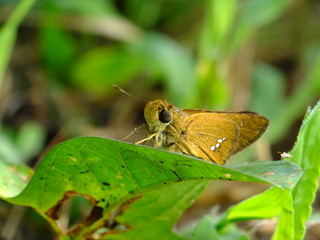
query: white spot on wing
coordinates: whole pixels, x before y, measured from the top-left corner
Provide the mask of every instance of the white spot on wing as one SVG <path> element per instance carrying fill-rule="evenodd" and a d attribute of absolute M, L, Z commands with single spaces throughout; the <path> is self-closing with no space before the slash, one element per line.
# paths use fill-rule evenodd
<path fill-rule="evenodd" d="M 214 146 L 213 144 L 210 148 L 212 152 L 213 151 L 220 147 L 222 143 L 226 140 L 226 137 L 224 137 L 222 138 L 217 140 L 217 142 Z"/>

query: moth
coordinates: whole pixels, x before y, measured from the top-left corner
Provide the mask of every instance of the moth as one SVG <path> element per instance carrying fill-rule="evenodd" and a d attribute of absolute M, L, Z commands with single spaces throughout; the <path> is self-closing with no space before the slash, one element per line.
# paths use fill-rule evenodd
<path fill-rule="evenodd" d="M 177 152 L 220 164 L 224 164 L 228 158 L 247 147 L 259 138 L 265 131 L 270 123 L 268 119 L 254 112 L 244 111 L 240 112 L 220 111 L 213 111 L 194 109 L 182 109 L 178 108 L 164 100 L 159 99 L 152 101 L 148 101 L 144 110 L 144 115 L 147 125 L 148 137 L 136 143 L 137 145 L 149 140 L 152 140 L 156 148 L 162 148 L 173 152 Z M 118 86 L 114 87 L 123 92 Z"/>

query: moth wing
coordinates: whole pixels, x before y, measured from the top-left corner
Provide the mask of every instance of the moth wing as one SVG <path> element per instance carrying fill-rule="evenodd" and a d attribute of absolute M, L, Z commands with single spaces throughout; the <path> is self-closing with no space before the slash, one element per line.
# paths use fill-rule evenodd
<path fill-rule="evenodd" d="M 258 139 L 266 130 L 269 124 L 269 120 L 258 114 L 253 112 L 240 112 L 238 113 L 231 113 L 233 114 L 222 113 L 222 117 L 228 118 L 229 120 L 234 122 L 238 127 L 240 132 L 239 136 L 239 140 L 235 150 L 234 154 L 242 150 Z"/>
<path fill-rule="evenodd" d="M 185 118 L 183 125 L 186 126 L 184 137 L 180 138 L 180 140 L 176 142 L 176 147 L 183 153 L 198 157 L 208 161 L 213 161 L 219 164 L 224 164 L 227 159 L 236 151 L 240 132 L 238 126 L 232 121 L 221 117 L 217 114 L 212 112 L 210 113 L 203 112 L 198 114 L 191 115 Z"/>
<path fill-rule="evenodd" d="M 183 109 L 182 112 L 187 115 L 191 117 L 192 116 L 196 116 L 200 114 L 206 114 L 214 116 L 214 119 L 219 118 L 226 122 L 231 121 L 237 126 L 239 133 L 239 138 L 235 149 L 233 153 L 234 154 L 242 150 L 248 146 L 260 137 L 264 133 L 267 128 L 269 124 L 269 120 L 262 116 L 254 112 L 247 111 L 239 112 L 226 112 L 198 110 L 188 109 Z M 216 122 L 214 120 L 212 123 Z"/>

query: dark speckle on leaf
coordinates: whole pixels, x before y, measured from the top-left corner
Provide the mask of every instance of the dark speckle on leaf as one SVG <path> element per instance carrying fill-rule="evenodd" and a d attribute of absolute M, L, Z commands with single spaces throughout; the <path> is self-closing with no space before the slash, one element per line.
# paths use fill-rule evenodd
<path fill-rule="evenodd" d="M 194 167 L 192 165 L 188 164 L 182 164 L 189 167 Z"/>
<path fill-rule="evenodd" d="M 102 182 L 102 184 L 106 186 L 110 186 L 110 184 L 106 182 Z"/>
<path fill-rule="evenodd" d="M 177 176 L 180 181 L 183 179 L 175 172 L 176 171 L 170 170 L 170 171 L 176 176 Z"/>
<path fill-rule="evenodd" d="M 80 174 L 84 174 L 89 172 L 89 170 L 85 171 L 80 172 Z"/>

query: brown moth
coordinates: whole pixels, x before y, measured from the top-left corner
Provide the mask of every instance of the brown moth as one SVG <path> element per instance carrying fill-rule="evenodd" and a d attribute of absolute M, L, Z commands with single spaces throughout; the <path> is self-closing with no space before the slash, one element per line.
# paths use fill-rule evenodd
<path fill-rule="evenodd" d="M 193 109 L 180 109 L 164 100 L 148 101 L 143 113 L 147 123 L 148 137 L 136 143 L 139 144 L 152 139 L 156 148 L 163 148 L 173 152 L 177 152 L 203 159 L 203 160 L 210 161 L 223 165 L 230 156 L 244 149 L 260 137 L 264 133 L 268 126 L 269 122 L 266 118 L 261 116 L 256 113 L 247 111 L 239 112 L 212 111 Z M 123 92 L 123 90 L 116 86 L 114 87 Z"/>

